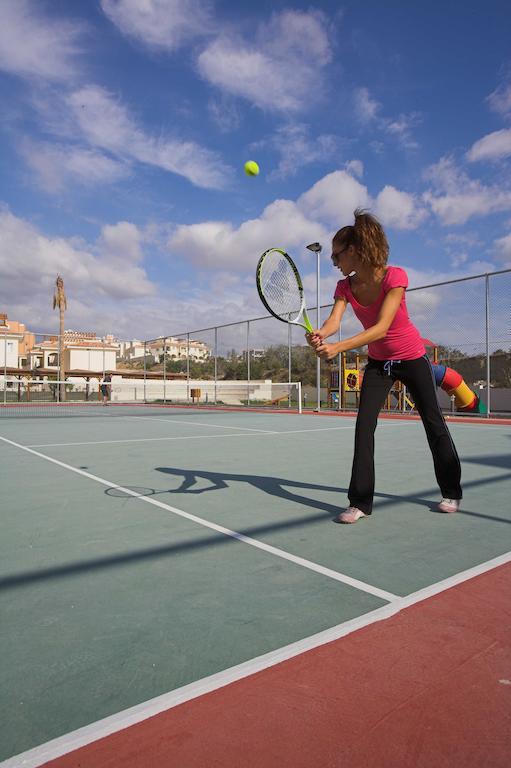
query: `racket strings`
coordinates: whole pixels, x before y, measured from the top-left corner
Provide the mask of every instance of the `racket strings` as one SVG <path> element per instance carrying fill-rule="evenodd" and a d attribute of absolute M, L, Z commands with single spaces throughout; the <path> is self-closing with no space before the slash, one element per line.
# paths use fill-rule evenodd
<path fill-rule="evenodd" d="M 299 317 L 303 308 L 303 293 L 291 264 L 283 255 L 277 252 L 270 252 L 266 256 L 261 267 L 260 280 L 262 292 L 266 301 L 273 312 L 283 319 L 293 321 Z"/>

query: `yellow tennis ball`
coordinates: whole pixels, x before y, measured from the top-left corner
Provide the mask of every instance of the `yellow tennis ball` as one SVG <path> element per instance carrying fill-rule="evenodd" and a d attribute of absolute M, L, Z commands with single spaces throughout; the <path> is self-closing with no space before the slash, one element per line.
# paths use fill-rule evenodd
<path fill-rule="evenodd" d="M 251 160 L 244 163 L 244 168 L 246 175 L 251 176 L 257 176 L 260 171 L 259 166 L 256 161 Z"/>

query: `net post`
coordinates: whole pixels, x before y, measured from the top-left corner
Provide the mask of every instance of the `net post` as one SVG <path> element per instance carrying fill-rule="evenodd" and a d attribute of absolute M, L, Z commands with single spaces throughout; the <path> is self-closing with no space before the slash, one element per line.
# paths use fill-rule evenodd
<path fill-rule="evenodd" d="M 301 381 L 298 381 L 297 384 L 298 405 L 298 413 L 302 415 L 302 386 Z"/>
<path fill-rule="evenodd" d="M 251 375 L 250 368 L 250 321 L 247 321 L 246 351 L 247 357 L 247 407 L 251 406 L 250 405 L 250 379 Z"/>

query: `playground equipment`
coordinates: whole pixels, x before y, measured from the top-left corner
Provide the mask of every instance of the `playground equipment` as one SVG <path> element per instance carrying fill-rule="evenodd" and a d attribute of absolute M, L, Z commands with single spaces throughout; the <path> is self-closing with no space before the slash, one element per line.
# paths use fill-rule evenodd
<path fill-rule="evenodd" d="M 441 387 L 450 397 L 454 397 L 454 402 L 456 409 L 463 412 L 482 413 L 487 413 L 486 407 L 480 399 L 468 386 L 460 374 L 456 371 L 444 365 L 432 364 L 432 366 L 437 386 Z"/>
<path fill-rule="evenodd" d="M 341 353 L 341 367 L 329 370 L 328 402 L 330 407 L 339 407 L 343 409 L 353 407 L 358 408 L 360 392 L 363 376 L 361 365 L 367 361 L 367 355 L 360 353 L 351 354 L 349 362 L 346 353 Z M 433 360 L 432 366 L 436 384 L 448 394 L 456 410 L 466 413 L 486 413 L 486 407 L 476 393 L 472 391 L 458 372 L 438 362 L 438 346 L 427 339 L 422 339 Z M 396 380 L 386 400 L 385 406 L 386 410 L 397 410 L 403 412 L 413 410 L 415 406 L 404 385 Z"/>

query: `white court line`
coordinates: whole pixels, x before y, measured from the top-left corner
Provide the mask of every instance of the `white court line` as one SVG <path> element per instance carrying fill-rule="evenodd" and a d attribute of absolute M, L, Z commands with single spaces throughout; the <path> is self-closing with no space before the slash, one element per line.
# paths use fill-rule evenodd
<path fill-rule="evenodd" d="M 172 437 L 139 438 L 96 441 L 73 442 L 63 443 L 41 444 L 30 444 L 24 447 L 32 448 L 51 447 L 79 446 L 90 445 L 98 445 L 123 443 L 154 442 L 169 441 L 184 440 L 232 438 L 243 437 L 260 437 L 263 435 L 251 433 L 244 433 L 240 434 L 217 435 L 195 435 Z"/>
<path fill-rule="evenodd" d="M 499 566 L 511 562 L 511 552 L 464 571 L 361 616 L 343 623 L 220 672 L 179 688 L 76 730 L 0 763 L 0 768 L 38 768 L 48 762 L 150 718 L 172 708 L 274 666 L 306 652 L 317 648 L 377 622 L 394 616 L 404 608 L 409 607 Z"/>
<path fill-rule="evenodd" d="M 48 447 L 57 447 L 110 444 L 122 443 L 151 442 L 175 440 L 204 439 L 211 439 L 231 437 L 262 437 L 267 435 L 276 436 L 284 436 L 289 434 L 308 433 L 312 433 L 353 429 L 354 425 L 349 426 L 306 429 L 296 430 L 290 430 L 279 432 L 267 432 L 247 433 L 223 435 L 202 435 L 152 438 L 141 438 L 95 441 L 74 442 L 62 443 L 40 444 L 29 444 L 25 447 L 31 448 Z M 405 423 L 391 426 L 409 426 Z M 221 428 L 219 424 L 217 428 Z"/>
<path fill-rule="evenodd" d="M 97 441 L 71 442 L 67 443 L 37 444 L 29 444 L 25 447 L 31 448 L 94 445 L 117 443 L 145 442 L 177 440 L 202 439 L 230 438 L 237 437 L 263 437 L 267 435 L 276 436 L 281 436 L 289 434 L 294 434 L 302 432 L 318 432 L 347 429 L 353 429 L 350 426 L 332 428 L 318 429 L 293 430 L 281 432 L 247 433 L 242 433 L 223 435 L 200 435 L 172 437 L 146 438 L 140 438 Z"/>
<path fill-rule="evenodd" d="M 250 432 L 251 431 L 261 433 L 273 434 L 273 431 L 269 430 L 264 430 L 247 427 L 240 427 L 223 425 L 218 425 L 207 423 L 184 421 L 155 417 L 130 416 L 122 416 L 121 418 L 140 421 L 141 420 L 157 421 L 167 423 L 183 424 L 187 425 L 211 427 L 238 430 Z"/>
<path fill-rule="evenodd" d="M 305 568 L 319 574 L 348 585 L 386 601 L 394 601 L 400 598 L 394 594 L 308 560 L 291 554 L 285 551 L 243 534 L 208 521 L 160 501 L 144 496 L 125 487 L 70 465 L 1 436 L 0 440 L 49 462 L 110 488 L 122 491 L 144 503 L 153 505 L 229 537 Z"/>
<path fill-rule="evenodd" d="M 169 423 L 183 424 L 195 426 L 203 426 L 227 429 L 252 431 L 264 434 L 294 434 L 303 432 L 332 431 L 347 429 L 353 429 L 355 426 L 355 418 L 350 424 L 341 426 L 331 427 L 324 427 L 305 429 L 283 431 L 269 430 L 263 430 L 247 427 L 240 427 L 228 426 L 224 424 L 215 424 L 196 422 L 174 420 L 156 417 L 124 416 L 120 418 L 133 420 L 160 421 L 158 422 Z M 394 421 L 390 420 L 378 424 L 378 426 L 407 426 L 418 423 L 417 419 L 406 421 L 401 419 Z"/>

